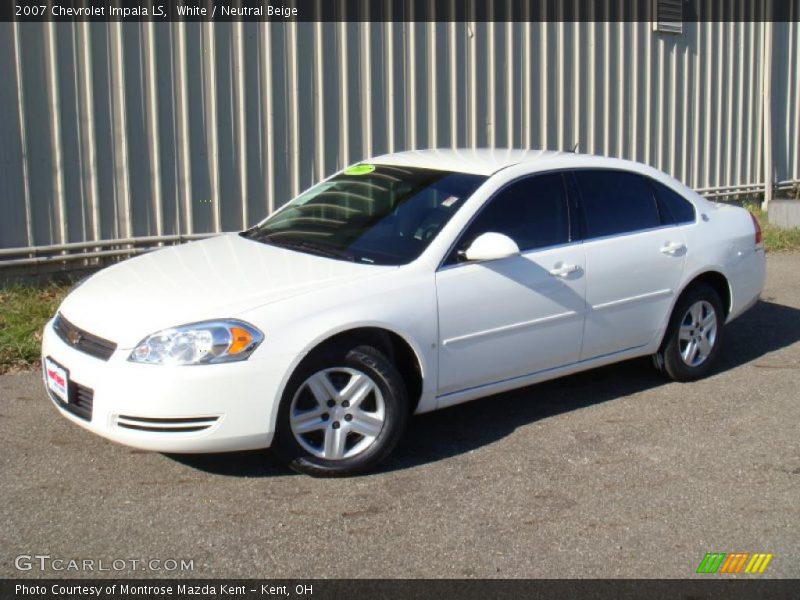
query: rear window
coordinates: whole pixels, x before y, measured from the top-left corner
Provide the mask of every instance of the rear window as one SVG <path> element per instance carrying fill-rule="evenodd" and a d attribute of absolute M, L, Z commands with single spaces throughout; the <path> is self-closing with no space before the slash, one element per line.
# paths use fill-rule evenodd
<path fill-rule="evenodd" d="M 655 194 L 662 217 L 665 223 L 676 224 L 690 223 L 695 221 L 695 210 L 693 205 L 682 196 L 668 187 L 654 180 L 651 180 L 651 185 Z"/>

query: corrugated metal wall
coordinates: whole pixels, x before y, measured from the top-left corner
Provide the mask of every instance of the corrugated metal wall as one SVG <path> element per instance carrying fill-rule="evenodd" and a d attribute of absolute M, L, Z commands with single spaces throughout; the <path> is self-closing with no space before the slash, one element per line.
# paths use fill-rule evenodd
<path fill-rule="evenodd" d="M 720 191 L 764 182 L 763 82 L 762 60 L 771 27 L 771 92 L 774 182 L 800 180 L 800 100 L 798 23 L 686 23 L 680 36 L 653 32 L 650 23 L 419 23 L 372 23 L 0 24 L 0 203 L 0 248 L 27 247 L 71 242 L 235 230 L 254 223 L 308 185 L 348 163 L 376 154 L 412 148 L 462 146 L 505 146 L 565 149 L 637 159 L 665 170 L 695 188 Z"/>

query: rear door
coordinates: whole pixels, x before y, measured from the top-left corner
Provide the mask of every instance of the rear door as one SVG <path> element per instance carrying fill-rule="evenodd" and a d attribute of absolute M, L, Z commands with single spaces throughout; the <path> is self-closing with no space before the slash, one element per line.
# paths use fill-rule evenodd
<path fill-rule="evenodd" d="M 666 319 L 682 275 L 687 249 L 684 228 L 675 225 L 664 209 L 660 210 L 650 179 L 636 173 L 609 169 L 576 170 L 573 175 L 580 196 L 584 229 L 584 244 L 586 256 L 586 290 L 587 310 L 581 359 L 585 360 L 643 346 L 652 341 Z"/>

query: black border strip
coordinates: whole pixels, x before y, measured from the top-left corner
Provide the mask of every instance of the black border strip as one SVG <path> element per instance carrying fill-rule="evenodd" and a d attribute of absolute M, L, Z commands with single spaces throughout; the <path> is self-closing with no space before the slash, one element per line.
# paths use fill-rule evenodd
<path fill-rule="evenodd" d="M 3 0 L 0 4 L 0 21 L 40 22 L 45 21 L 69 22 L 140 21 L 169 22 L 192 21 L 262 21 L 339 22 L 343 21 L 406 22 L 509 22 L 582 21 L 586 22 L 653 21 L 657 0 L 186 0 Z M 781 22 L 798 21 L 800 17 L 800 0 L 681 0 L 683 22 L 761 22 L 766 21 Z M 128 9 L 124 14 L 112 14 L 112 9 Z"/>
<path fill-rule="evenodd" d="M 100 598 L 106 600 L 178 599 L 235 598 L 239 600 L 262 600 L 280 598 L 315 600 L 347 599 L 392 600 L 410 600 L 418 598 L 473 600 L 496 600 L 525 598 L 558 599 L 591 598 L 595 600 L 613 600 L 642 599 L 653 600 L 685 598 L 739 600 L 766 598 L 773 600 L 797 599 L 798 580 L 724 579 L 718 575 L 707 579 L 683 580 L 379 580 L 265 580 L 245 579 L 233 580 L 211 579 L 188 580 L 150 579 L 62 579 L 32 580 L 12 579 L 0 581 L 0 596 L 5 600 L 26 598 L 34 599 L 82 600 Z M 221 585 L 230 590 L 242 585 L 244 593 L 224 594 Z M 134 593 L 120 593 L 125 585 L 141 590 Z M 201 593 L 187 593 L 188 588 Z M 17 586 L 25 586 L 24 592 Z M 181 594 L 179 586 L 185 586 Z"/>

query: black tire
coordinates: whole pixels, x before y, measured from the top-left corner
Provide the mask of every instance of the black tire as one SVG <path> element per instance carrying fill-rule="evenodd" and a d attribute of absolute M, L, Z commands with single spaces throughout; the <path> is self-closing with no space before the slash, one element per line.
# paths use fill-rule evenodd
<path fill-rule="evenodd" d="M 711 287 L 705 284 L 699 283 L 686 290 L 676 304 L 660 349 L 652 358 L 657 369 L 672 380 L 682 382 L 693 381 L 706 376 L 713 369 L 719 354 L 723 339 L 725 313 L 719 294 Z M 709 306 L 713 309 L 716 321 L 716 329 L 710 352 L 697 364 L 689 364 L 682 355 L 688 344 L 687 340 L 681 340 L 681 325 L 693 328 L 697 336 L 703 336 L 703 329 L 691 327 L 692 317 L 686 313 L 698 303 L 707 303 L 703 307 Z"/>
<path fill-rule="evenodd" d="M 384 354 L 370 346 L 361 346 L 336 348 L 309 356 L 298 368 L 289 381 L 281 399 L 273 448 L 276 454 L 293 470 L 316 477 L 339 477 L 355 475 L 373 469 L 393 451 L 403 434 L 407 423 L 409 410 L 405 382 L 397 370 Z M 330 414 L 324 412 L 325 428 L 299 437 L 306 446 L 301 445 L 292 429 L 291 416 L 296 394 L 306 394 L 306 399 L 298 395 L 297 402 L 317 402 L 316 410 L 322 406 L 305 383 L 315 374 L 334 372 L 327 380 L 337 387 L 330 377 L 336 377 L 336 369 L 351 369 L 368 376 L 379 393 L 371 391 L 364 401 L 376 405 L 381 398 L 383 423 L 379 433 L 370 440 L 356 432 L 344 433 L 345 443 L 353 437 L 357 442 L 368 443 L 367 447 L 352 456 L 334 459 L 329 459 L 316 455 L 310 451 L 309 446 L 324 454 L 327 435 L 332 435 L 327 426 L 343 430 L 357 424 L 358 418 L 355 407 L 344 408 L 347 404 L 332 399 L 328 402 L 335 402 Z M 342 414 L 333 411 L 351 412 L 348 423 L 333 420 L 330 415 Z M 313 445 L 312 435 L 320 436 L 319 447 Z"/>

